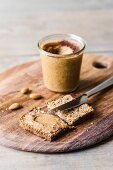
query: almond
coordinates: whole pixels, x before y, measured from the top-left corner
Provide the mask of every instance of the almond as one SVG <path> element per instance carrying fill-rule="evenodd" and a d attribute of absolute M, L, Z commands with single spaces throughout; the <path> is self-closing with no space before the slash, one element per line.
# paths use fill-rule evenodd
<path fill-rule="evenodd" d="M 19 109 L 23 106 L 21 104 L 17 103 L 12 103 L 14 104 L 10 105 L 9 110 L 14 110 Z"/>
<path fill-rule="evenodd" d="M 30 89 L 28 88 L 23 88 L 23 90 L 22 88 L 20 92 L 23 94 L 26 94 L 30 92 Z"/>
<path fill-rule="evenodd" d="M 36 93 L 31 93 L 33 94 L 30 94 L 29 98 L 30 96 L 30 98 L 35 100 L 43 98 L 42 97 L 42 96 Z"/>

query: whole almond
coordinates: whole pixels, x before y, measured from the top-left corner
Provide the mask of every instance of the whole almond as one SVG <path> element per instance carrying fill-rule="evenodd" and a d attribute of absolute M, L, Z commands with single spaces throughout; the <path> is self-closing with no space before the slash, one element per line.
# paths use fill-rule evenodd
<path fill-rule="evenodd" d="M 9 110 L 14 110 L 19 109 L 23 106 L 21 104 L 17 103 L 12 103 L 14 104 L 10 105 Z"/>
<path fill-rule="evenodd" d="M 30 96 L 30 98 L 35 100 L 43 98 L 42 97 L 42 96 L 36 93 L 31 93 L 33 94 L 30 94 L 29 98 Z"/>
<path fill-rule="evenodd" d="M 20 92 L 23 94 L 26 94 L 31 91 L 30 90 L 29 88 L 23 88 L 23 90 L 22 88 Z"/>

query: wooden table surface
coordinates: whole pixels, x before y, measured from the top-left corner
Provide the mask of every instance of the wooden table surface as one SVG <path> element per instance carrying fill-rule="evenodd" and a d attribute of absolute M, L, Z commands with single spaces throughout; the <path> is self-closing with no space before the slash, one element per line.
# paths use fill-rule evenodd
<path fill-rule="evenodd" d="M 87 52 L 93 52 L 101 54 L 113 56 L 113 0 L 105 0 L 101 1 L 95 0 L 53 0 L 29 0 L 25 1 L 21 0 L 0 0 L 0 66 L 0 71 L 4 71 L 6 69 L 18 64 L 37 59 L 38 55 L 37 43 L 40 38 L 48 34 L 59 33 L 73 33 L 82 36 L 86 40 L 87 44 Z M 45 170 L 43 169 L 52 170 L 64 169 L 79 170 L 109 170 L 113 169 L 113 138 L 112 138 L 101 144 L 89 149 L 71 153 L 65 154 L 40 154 L 23 152 L 10 149 L 0 146 L 0 170 Z"/>

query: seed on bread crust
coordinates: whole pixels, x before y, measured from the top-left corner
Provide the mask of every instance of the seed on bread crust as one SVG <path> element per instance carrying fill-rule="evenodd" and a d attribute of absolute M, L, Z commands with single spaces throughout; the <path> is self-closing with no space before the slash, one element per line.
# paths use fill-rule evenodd
<path fill-rule="evenodd" d="M 17 103 L 13 103 L 13 104 L 9 106 L 9 110 L 14 110 L 19 109 L 23 106 L 21 104 Z"/>
<path fill-rule="evenodd" d="M 32 99 L 37 100 L 42 98 L 42 96 L 36 93 L 32 93 L 32 95 L 31 93 L 29 97 Z"/>

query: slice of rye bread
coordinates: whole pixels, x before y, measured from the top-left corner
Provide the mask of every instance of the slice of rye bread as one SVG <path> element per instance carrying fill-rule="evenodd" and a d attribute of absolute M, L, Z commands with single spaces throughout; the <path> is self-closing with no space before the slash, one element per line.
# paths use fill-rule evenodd
<path fill-rule="evenodd" d="M 74 108 L 68 111 L 60 111 L 60 110 L 54 113 L 56 115 L 63 120 L 69 125 L 71 126 L 76 125 L 80 123 L 81 123 L 86 120 L 93 115 L 94 111 L 93 113 L 94 109 L 86 103 L 84 104 L 83 104 L 80 106 L 76 108 Z M 48 110 L 50 110 L 56 107 L 69 101 L 73 100 L 73 97 L 71 95 L 67 95 L 65 96 L 60 98 L 54 101 L 50 102 L 47 103 Z"/>
<path fill-rule="evenodd" d="M 69 128 L 68 124 L 66 123 L 57 116 L 48 114 L 40 111 L 33 110 L 28 113 L 27 113 L 21 117 L 19 123 L 22 128 L 29 131 L 34 134 L 40 137 L 44 138 L 49 141 L 51 141 L 55 138 L 60 135 Z"/>

